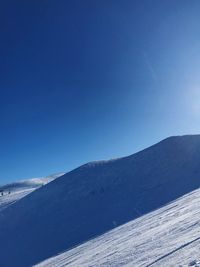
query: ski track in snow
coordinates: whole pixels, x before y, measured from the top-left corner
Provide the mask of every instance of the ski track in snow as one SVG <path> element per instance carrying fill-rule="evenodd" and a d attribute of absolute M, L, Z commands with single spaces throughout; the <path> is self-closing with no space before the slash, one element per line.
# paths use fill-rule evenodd
<path fill-rule="evenodd" d="M 118 267 L 122 266 L 149 267 L 181 267 L 192 266 L 196 267 L 200 266 L 200 240 L 200 188 L 163 207 L 146 215 L 141 217 L 87 242 L 63 253 L 47 260 L 35 266 L 38 267 L 62 267 L 66 266 L 71 267 L 79 266 L 84 267 L 107 267 L 111 266 Z"/>

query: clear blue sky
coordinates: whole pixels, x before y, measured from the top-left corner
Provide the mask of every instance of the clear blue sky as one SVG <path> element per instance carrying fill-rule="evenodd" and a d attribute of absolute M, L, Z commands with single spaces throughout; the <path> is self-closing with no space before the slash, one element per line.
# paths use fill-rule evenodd
<path fill-rule="evenodd" d="M 76 1 L 56 0 L 7 0 L 0 3 L 0 93 L 0 183 L 21 179 L 46 175 L 56 172 L 69 170 L 87 161 L 113 158 L 131 154 L 171 135 L 200 133 L 200 1 L 161 0 L 82 0 Z"/>

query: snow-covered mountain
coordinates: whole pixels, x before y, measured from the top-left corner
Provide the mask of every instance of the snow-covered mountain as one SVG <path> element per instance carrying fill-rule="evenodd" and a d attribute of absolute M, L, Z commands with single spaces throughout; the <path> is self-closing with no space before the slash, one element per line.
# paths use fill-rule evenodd
<path fill-rule="evenodd" d="M 4 266 L 27 267 L 37 263 L 107 231 L 117 226 L 132 220 L 184 195 L 199 187 L 200 183 L 200 135 L 194 136 L 171 137 L 149 148 L 130 156 L 115 160 L 90 163 L 82 166 L 70 172 L 33 192 L 6 209 L 0 212 L 0 239 L 3 244 L 0 251 L 0 263 Z M 151 254 L 146 254 L 147 259 Z"/>
<path fill-rule="evenodd" d="M 23 180 L 1 186 L 0 187 L 0 211 L 4 209 L 17 201 L 28 194 L 29 194 L 40 187 L 65 174 L 66 173 L 58 173 L 46 177 L 27 179 L 28 180 Z"/>
<path fill-rule="evenodd" d="M 200 267 L 200 235 L 199 231 L 200 225 L 200 188 L 163 207 L 128 223 L 89 241 L 49 259 L 37 265 L 37 267 L 64 267 L 62 266 L 73 267 L 77 266 L 86 267 L 105 267 L 109 266 L 149 267 L 186 267 L 191 266 L 196 267 Z"/>

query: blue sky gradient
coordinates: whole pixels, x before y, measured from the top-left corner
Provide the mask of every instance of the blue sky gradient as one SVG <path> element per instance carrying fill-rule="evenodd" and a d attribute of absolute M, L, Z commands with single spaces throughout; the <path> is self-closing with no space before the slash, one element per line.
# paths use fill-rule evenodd
<path fill-rule="evenodd" d="M 171 135 L 200 133 L 200 5 L 200 1 L 158 0 L 131 0 L 71 1 L 61 0 L 57 1 L 49 0 L 19 1 L 9 0 L 1 3 L 0 14 L 1 41 L 0 46 L 0 86 L 1 90 L 0 103 L 0 183 L 21 179 L 46 175 L 56 172 L 70 170 L 88 161 L 113 158 L 131 154 Z"/>

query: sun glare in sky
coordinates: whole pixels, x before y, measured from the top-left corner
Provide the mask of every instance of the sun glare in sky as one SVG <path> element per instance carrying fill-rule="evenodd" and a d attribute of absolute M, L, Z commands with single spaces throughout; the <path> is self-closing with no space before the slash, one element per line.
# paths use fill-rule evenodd
<path fill-rule="evenodd" d="M 200 80 L 199 69 L 200 47 L 200 1 L 141 1 L 121 0 L 101 1 L 22 1 L 9 0 L 2 2 L 0 10 L 1 30 L 0 68 L 1 72 L 0 86 L 1 90 L 0 107 L 1 130 L 0 135 L 1 159 L 0 164 L 2 181 L 46 175 L 50 173 L 70 170 L 88 161 L 113 158 L 131 154 L 171 135 L 200 133 L 199 115 L 200 111 Z"/>

